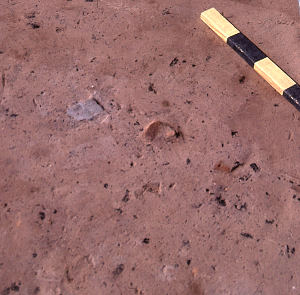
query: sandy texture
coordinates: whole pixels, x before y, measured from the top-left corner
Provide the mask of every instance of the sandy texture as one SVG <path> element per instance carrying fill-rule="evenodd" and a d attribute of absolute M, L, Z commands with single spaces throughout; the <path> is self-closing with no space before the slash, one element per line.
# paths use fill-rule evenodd
<path fill-rule="evenodd" d="M 300 114 L 265 82 L 234 52 L 199 20 L 201 11 L 214 6 L 219 10 L 296 80 L 300 81 L 299 61 L 300 31 L 297 1 L 237 0 L 212 1 L 186 0 L 124 0 L 64 1 L 2 0 L 0 4 L 0 137 L 0 294 L 90 295 L 109 294 L 198 294 L 271 294 L 300 294 L 300 160 Z M 83 103 L 92 97 L 100 106 L 101 114 L 89 120 L 75 121 L 66 111 L 79 102 Z"/>

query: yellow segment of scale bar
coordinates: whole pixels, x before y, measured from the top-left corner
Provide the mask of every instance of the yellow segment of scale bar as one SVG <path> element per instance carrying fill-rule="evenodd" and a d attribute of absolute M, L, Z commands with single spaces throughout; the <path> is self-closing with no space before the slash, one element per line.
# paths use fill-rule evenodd
<path fill-rule="evenodd" d="M 282 95 L 285 90 L 296 84 L 296 82 L 294 81 L 282 70 L 271 60 L 267 57 L 259 61 L 254 64 L 254 70 L 260 75 L 277 91 Z"/>
<path fill-rule="evenodd" d="M 237 34 L 241 32 L 235 28 L 231 23 L 218 12 L 215 8 L 211 8 L 201 13 L 201 19 L 220 37 L 221 37 L 226 43 L 228 38 L 236 34 Z"/>

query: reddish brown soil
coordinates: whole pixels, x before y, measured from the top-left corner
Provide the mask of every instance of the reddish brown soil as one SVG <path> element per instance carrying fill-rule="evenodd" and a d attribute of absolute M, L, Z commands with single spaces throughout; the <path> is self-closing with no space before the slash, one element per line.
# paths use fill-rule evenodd
<path fill-rule="evenodd" d="M 265 82 L 235 53 L 199 20 L 200 13 L 207 8 L 216 7 L 295 79 L 300 81 L 299 61 L 300 31 L 297 1 L 237 0 L 212 1 L 186 0 L 96 0 L 92 2 L 57 0 L 48 1 L 2 0 L 0 4 L 0 118 L 1 135 L 0 160 L 0 294 L 90 295 L 109 294 L 234 294 L 300 294 L 300 160 L 300 114 Z M 106 112 L 90 121 L 75 121 L 67 115 L 67 109 L 77 102 L 86 100 L 95 96 Z"/>

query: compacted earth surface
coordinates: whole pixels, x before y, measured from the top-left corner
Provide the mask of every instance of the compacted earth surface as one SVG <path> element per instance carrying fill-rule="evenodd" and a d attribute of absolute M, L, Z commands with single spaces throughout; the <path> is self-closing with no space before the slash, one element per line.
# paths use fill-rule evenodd
<path fill-rule="evenodd" d="M 264 81 L 231 49 L 199 19 L 200 12 L 214 6 L 295 79 L 299 81 L 300 21 L 297 0 L 141 0 L 52 0 L 1 0 L 0 7 L 0 267 L 0 295 L 35 294 L 49 295 L 150 294 L 233 294 L 300 294 L 300 113 Z"/>

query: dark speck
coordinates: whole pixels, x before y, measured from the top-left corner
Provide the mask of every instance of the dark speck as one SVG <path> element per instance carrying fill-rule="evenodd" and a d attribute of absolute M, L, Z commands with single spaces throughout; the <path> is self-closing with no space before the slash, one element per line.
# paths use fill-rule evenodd
<path fill-rule="evenodd" d="M 243 165 L 243 164 L 237 161 L 237 163 L 236 161 L 234 165 L 231 169 L 231 173 L 232 172 L 238 168 L 239 167 Z"/>
<path fill-rule="evenodd" d="M 35 12 L 31 12 L 33 13 L 29 13 L 25 16 L 28 20 L 29 19 L 35 18 Z"/>
<path fill-rule="evenodd" d="M 104 188 L 108 189 L 106 188 L 108 188 L 108 184 L 106 182 L 104 185 Z"/>
<path fill-rule="evenodd" d="M 35 258 L 37 257 L 37 253 L 33 253 L 32 255 L 34 259 Z"/>
<path fill-rule="evenodd" d="M 149 244 L 150 243 L 150 239 L 148 238 L 144 238 L 143 243 L 145 244 Z"/>
<path fill-rule="evenodd" d="M 237 136 L 238 132 L 239 131 L 233 131 L 232 129 L 231 134 L 232 138 L 233 137 Z"/>
<path fill-rule="evenodd" d="M 188 165 L 192 162 L 191 161 L 188 157 L 186 160 L 186 164 Z"/>
<path fill-rule="evenodd" d="M 43 212 L 39 212 L 39 216 L 41 220 L 44 220 L 45 218 L 45 213 Z"/>
<path fill-rule="evenodd" d="M 250 163 L 250 166 L 253 170 L 254 172 L 258 172 L 260 169 L 257 165 L 256 163 L 252 163 L 251 165 Z"/>
<path fill-rule="evenodd" d="M 37 29 L 41 27 L 40 26 L 38 23 L 30 23 L 29 26 L 30 24 L 33 29 Z"/>
<path fill-rule="evenodd" d="M 171 14 L 168 8 L 166 8 L 162 11 L 162 15 L 167 15 Z"/>
<path fill-rule="evenodd" d="M 120 208 L 118 208 L 114 210 L 119 214 L 122 214 L 123 210 Z"/>
<path fill-rule="evenodd" d="M 241 233 L 241 237 L 242 235 L 243 237 L 253 239 L 253 236 L 251 234 L 247 233 Z"/>
<path fill-rule="evenodd" d="M 10 286 L 11 291 L 18 292 L 19 292 L 19 288 L 20 289 L 18 285 L 15 284 L 17 283 L 12 283 L 11 288 Z"/>
<path fill-rule="evenodd" d="M 243 84 L 245 81 L 245 76 L 242 76 L 241 78 L 240 76 L 239 83 Z"/>
<path fill-rule="evenodd" d="M 217 203 L 221 206 L 226 206 L 226 201 L 223 199 L 222 199 L 221 195 L 217 197 L 216 198 Z"/>
<path fill-rule="evenodd" d="M 127 203 L 129 200 L 129 190 L 126 189 L 126 191 L 124 197 L 122 199 L 123 202 Z"/>
<path fill-rule="evenodd" d="M 119 264 L 115 270 L 113 271 L 113 275 L 116 276 L 120 275 L 123 271 L 125 267 L 124 268 L 124 264 Z"/>
<path fill-rule="evenodd" d="M 191 263 L 191 259 L 188 259 L 187 262 L 188 267 Z"/>
<path fill-rule="evenodd" d="M 148 89 L 150 92 L 154 92 L 155 95 L 157 92 L 154 88 L 154 84 L 152 83 L 151 82 L 148 88 Z"/>
<path fill-rule="evenodd" d="M 178 59 L 176 56 L 172 61 L 171 60 L 170 67 L 171 67 L 177 64 L 179 60 Z"/>
<path fill-rule="evenodd" d="M 175 129 L 175 137 L 178 138 L 181 136 L 183 137 L 183 134 L 178 128 L 177 132 Z"/>

